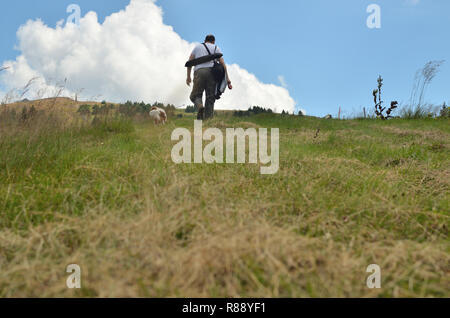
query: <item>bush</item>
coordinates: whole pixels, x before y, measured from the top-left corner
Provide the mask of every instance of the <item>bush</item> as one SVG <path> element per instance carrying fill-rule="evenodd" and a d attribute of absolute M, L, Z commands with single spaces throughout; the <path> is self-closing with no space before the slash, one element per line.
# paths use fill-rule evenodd
<path fill-rule="evenodd" d="M 90 115 L 91 113 L 91 109 L 90 105 L 84 104 L 80 106 L 77 112 L 82 115 Z"/>
<path fill-rule="evenodd" d="M 246 111 L 239 110 L 241 111 L 235 111 L 233 114 L 233 116 L 238 117 L 243 117 L 255 115 L 265 113 L 272 113 L 274 112 L 270 109 L 266 109 L 258 106 L 252 106 L 254 107 L 250 108 Z"/>
<path fill-rule="evenodd" d="M 440 111 L 439 116 L 443 118 L 450 118 L 450 107 L 446 106 L 446 103 L 444 103 L 441 110 Z"/>
<path fill-rule="evenodd" d="M 176 108 L 174 105 L 170 104 L 166 106 L 160 108 L 164 109 L 168 117 L 173 117 L 175 116 Z"/>
<path fill-rule="evenodd" d="M 119 104 L 117 108 L 114 104 L 107 104 L 105 100 L 99 105 L 92 105 L 84 104 L 80 106 L 77 112 L 82 115 L 109 116 L 115 114 L 119 114 L 126 117 L 131 118 L 147 116 L 153 106 L 164 109 L 169 117 L 175 116 L 176 111 L 176 107 L 171 104 L 165 105 L 161 103 L 156 102 L 152 105 L 153 104 L 147 104 L 144 102 L 140 102 L 140 103 L 128 101 L 123 104 Z"/>
<path fill-rule="evenodd" d="M 415 119 L 430 118 L 429 114 L 431 113 L 433 118 L 432 106 L 430 105 L 424 105 L 422 106 L 418 105 L 414 107 L 412 106 L 406 106 L 400 110 L 400 117 L 406 119 Z"/>

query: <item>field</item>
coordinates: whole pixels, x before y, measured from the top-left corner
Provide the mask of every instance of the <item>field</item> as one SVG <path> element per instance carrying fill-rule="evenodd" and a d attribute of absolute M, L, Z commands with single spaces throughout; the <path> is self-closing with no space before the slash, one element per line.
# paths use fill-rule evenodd
<path fill-rule="evenodd" d="M 71 113 L 70 120 L 43 116 L 25 124 L 3 123 L 0 128 L 0 297 L 450 297 L 449 191 L 450 179 L 450 123 L 449 119 L 391 120 L 329 120 L 307 117 L 271 115 L 265 114 L 237 119 L 224 112 L 204 126 L 221 128 L 236 127 L 280 128 L 280 171 L 274 175 L 261 175 L 258 164 L 174 164 L 171 159 L 171 133 L 177 127 L 193 128 L 193 116 L 171 117 L 167 126 L 154 126 L 152 121 L 111 119 L 93 124 Z M 366 269 L 372 263 L 381 267 L 382 289 L 368 289 Z M 81 289 L 68 289 L 66 268 L 70 263 L 81 266 Z"/>

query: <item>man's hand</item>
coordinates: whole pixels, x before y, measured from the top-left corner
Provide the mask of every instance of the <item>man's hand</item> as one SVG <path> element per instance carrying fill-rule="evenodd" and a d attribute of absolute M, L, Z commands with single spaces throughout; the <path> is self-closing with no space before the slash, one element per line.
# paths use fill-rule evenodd
<path fill-rule="evenodd" d="M 192 82 L 191 75 L 192 71 L 192 67 L 188 67 L 187 70 L 187 76 L 186 83 L 189 87 Z M 195 58 L 194 54 L 191 54 L 189 58 L 189 61 L 194 60 L 192 59 L 196 59 Z"/>
<path fill-rule="evenodd" d="M 225 71 L 225 75 L 227 79 L 227 80 L 228 87 L 231 91 L 232 89 L 233 88 L 230 80 L 229 79 L 228 70 L 225 62 L 223 58 L 223 57 L 219 59 L 220 64 L 224 67 Z"/>

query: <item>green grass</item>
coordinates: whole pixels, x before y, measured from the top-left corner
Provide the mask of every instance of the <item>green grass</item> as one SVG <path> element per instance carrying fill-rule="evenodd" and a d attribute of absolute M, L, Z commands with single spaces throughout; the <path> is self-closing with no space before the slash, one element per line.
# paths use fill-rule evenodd
<path fill-rule="evenodd" d="M 224 297 L 448 297 L 450 259 L 448 235 L 449 222 L 450 128 L 449 119 L 391 120 L 326 120 L 308 117 L 264 115 L 242 118 L 221 115 L 204 126 L 211 127 L 253 127 L 280 128 L 280 171 L 274 175 L 261 175 L 258 166 L 248 164 L 176 165 L 171 162 L 171 132 L 177 127 L 193 128 L 193 117 L 172 119 L 166 126 L 155 127 L 150 121 L 137 123 L 118 119 L 91 125 L 70 126 L 59 129 L 19 127 L 16 133 L 0 132 L 0 296 L 18 296 L 57 297 L 61 296 Z M 65 265 L 77 263 L 82 267 L 82 291 L 68 290 L 65 285 Z M 380 265 L 382 272 L 382 290 L 371 290 L 366 287 L 366 267 L 373 263 Z"/>

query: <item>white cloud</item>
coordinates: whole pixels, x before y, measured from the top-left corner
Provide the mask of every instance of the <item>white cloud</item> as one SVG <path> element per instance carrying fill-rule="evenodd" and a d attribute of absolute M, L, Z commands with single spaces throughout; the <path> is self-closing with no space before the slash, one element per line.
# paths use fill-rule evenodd
<path fill-rule="evenodd" d="M 160 101 L 177 105 L 190 104 L 189 98 L 190 90 L 185 83 L 186 70 L 183 66 L 195 44 L 184 40 L 169 26 L 164 24 L 162 9 L 151 0 L 132 0 L 126 8 L 107 17 L 103 24 L 99 23 L 95 12 L 90 12 L 81 18 L 79 27 L 73 24 L 63 25 L 59 22 L 53 29 L 39 20 L 29 21 L 18 30 L 17 34 L 21 55 L 14 61 L 7 61 L 2 64 L 11 67 L 0 74 L 0 82 L 8 89 L 23 87 L 31 77 L 40 76 L 43 80 L 40 86 L 54 88 L 54 83 L 68 78 L 66 94 L 83 89 L 83 97 L 87 98 L 100 95 L 105 99 L 118 102 L 128 100 Z M 245 109 L 252 105 L 270 107 L 276 111 L 294 111 L 295 103 L 286 88 L 271 84 L 263 84 L 252 74 L 237 65 L 229 65 L 229 71 L 234 89 L 226 92 L 216 104 L 217 109 Z"/>

